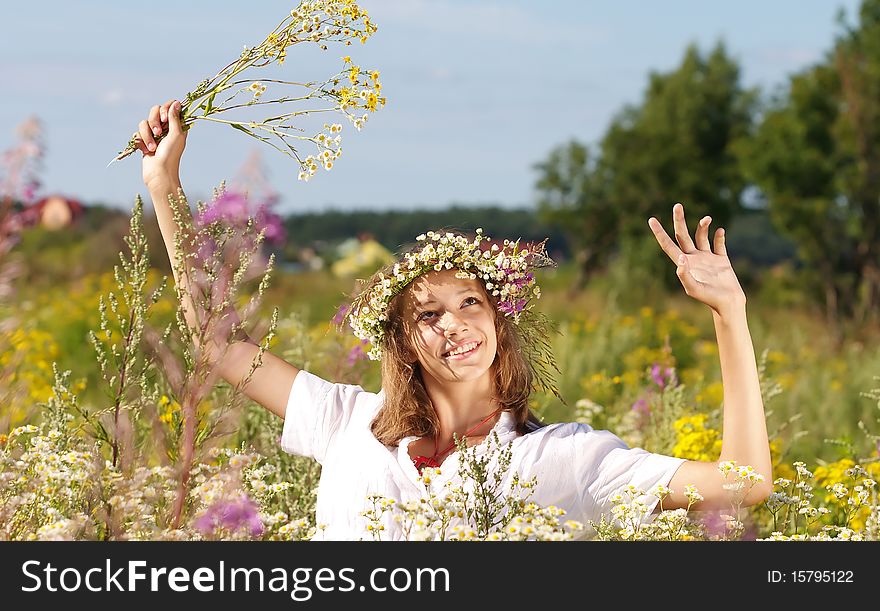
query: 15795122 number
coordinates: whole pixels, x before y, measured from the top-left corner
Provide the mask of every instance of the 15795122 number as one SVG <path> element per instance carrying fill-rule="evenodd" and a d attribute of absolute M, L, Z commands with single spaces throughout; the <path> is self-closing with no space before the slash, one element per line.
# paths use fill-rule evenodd
<path fill-rule="evenodd" d="M 852 583 L 854 575 L 852 570 L 794 570 L 789 572 L 790 578 L 793 583 L 838 583 L 836 582 Z"/>

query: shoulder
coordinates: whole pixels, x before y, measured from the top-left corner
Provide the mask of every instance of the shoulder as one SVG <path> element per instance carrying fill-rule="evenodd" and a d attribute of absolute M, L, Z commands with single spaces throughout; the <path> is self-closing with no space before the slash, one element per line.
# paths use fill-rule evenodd
<path fill-rule="evenodd" d="M 573 439 L 578 438 L 598 441 L 603 440 L 615 440 L 621 444 L 626 444 L 615 435 L 609 431 L 600 429 L 595 429 L 588 424 L 575 422 L 560 422 L 539 426 L 535 425 L 528 431 L 525 437 L 534 436 L 535 439 Z M 533 423 L 527 423 L 528 426 Z"/>
<path fill-rule="evenodd" d="M 574 422 L 563 422 L 550 424 L 530 431 L 518 438 L 518 443 L 524 452 L 532 454 L 537 458 L 569 459 L 578 463 L 592 463 L 599 461 L 615 449 L 629 449 L 625 442 L 609 431 L 594 429 L 586 424 Z"/>
<path fill-rule="evenodd" d="M 305 370 L 299 370 L 292 385 L 285 414 L 281 443 L 283 449 L 289 452 L 312 457 L 321 462 L 332 439 L 348 430 L 357 430 L 367 427 L 384 400 L 384 392 L 374 393 L 364 390 L 361 385 L 330 382 Z"/>

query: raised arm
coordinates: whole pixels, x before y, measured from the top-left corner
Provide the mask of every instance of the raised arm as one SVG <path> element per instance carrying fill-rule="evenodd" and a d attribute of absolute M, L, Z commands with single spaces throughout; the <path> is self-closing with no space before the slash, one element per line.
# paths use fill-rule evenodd
<path fill-rule="evenodd" d="M 138 128 L 139 148 L 143 154 L 143 179 L 152 200 L 159 226 L 169 258 L 173 263 L 176 258 L 175 234 L 178 230 L 168 197 L 178 197 L 181 186 L 179 175 L 180 162 L 186 143 L 186 134 L 180 122 L 180 103 L 173 100 L 159 106 L 152 107 L 146 120 L 141 121 Z M 264 350 L 261 366 L 255 370 L 243 392 L 247 396 L 283 419 L 290 390 L 299 368 Z M 212 340 L 209 345 L 202 347 L 212 354 L 221 354 L 219 364 L 221 378 L 236 387 L 248 374 L 259 349 L 257 344 L 248 338 L 222 347 Z M 180 278 L 175 268 L 173 272 L 175 282 L 184 296 L 184 307 L 187 324 L 192 328 L 197 327 L 196 312 L 185 278 Z M 155 139 L 167 125 L 168 134 L 157 144 Z M 236 316 L 233 310 L 229 316 Z"/>
<path fill-rule="evenodd" d="M 719 351 L 723 388 L 723 414 L 722 447 L 718 462 L 686 461 L 677 471 L 668 486 L 674 492 L 663 501 L 663 509 L 687 508 L 689 503 L 684 493 L 686 484 L 694 484 L 705 499 L 692 507 L 697 510 L 729 508 L 731 492 L 722 486 L 732 480 L 725 479 L 717 469 L 722 461 L 735 461 L 738 466 L 750 466 L 763 477 L 763 481 L 754 485 L 743 500 L 743 505 L 753 505 L 764 501 L 772 490 L 772 468 L 765 415 L 755 355 L 746 317 L 746 298 L 732 268 L 727 254 L 723 229 L 716 229 L 713 253 L 708 238 L 710 217 L 703 217 L 695 233 L 696 244 L 691 240 L 685 221 L 683 205 L 677 203 L 673 209 L 674 231 L 678 245 L 669 237 L 659 221 L 652 217 L 648 222 L 661 247 L 677 266 L 677 274 L 687 294 L 708 305 L 712 310 Z"/>

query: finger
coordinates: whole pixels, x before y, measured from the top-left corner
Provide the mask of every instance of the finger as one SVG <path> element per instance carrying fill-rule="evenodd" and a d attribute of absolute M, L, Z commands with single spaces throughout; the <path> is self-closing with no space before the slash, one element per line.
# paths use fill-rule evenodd
<path fill-rule="evenodd" d="M 171 103 L 168 112 L 169 135 L 178 135 L 182 133 L 182 127 L 180 117 L 180 112 L 181 106 L 179 101 L 175 100 Z"/>
<path fill-rule="evenodd" d="M 146 145 L 149 151 L 152 152 L 156 150 L 156 145 L 150 126 L 146 120 L 142 120 L 139 124 L 139 134 L 141 139 Z"/>
<path fill-rule="evenodd" d="M 160 118 L 163 124 L 168 122 L 168 110 L 175 100 L 172 99 L 160 106 Z"/>
<path fill-rule="evenodd" d="M 684 264 L 679 264 L 676 270 L 676 274 L 685 290 L 686 294 L 690 294 L 689 293 L 688 279 L 689 275 Z"/>
<path fill-rule="evenodd" d="M 717 254 L 727 256 L 726 245 L 725 239 L 726 233 L 723 228 L 718 228 L 715 233 L 714 244 L 714 252 Z"/>
<path fill-rule="evenodd" d="M 134 132 L 133 137 L 135 140 L 135 149 L 141 151 L 144 155 L 148 155 L 148 151 L 141 137 L 139 132 Z"/>
<path fill-rule="evenodd" d="M 699 221 L 699 223 L 695 235 L 696 245 L 699 250 L 706 251 L 710 251 L 709 236 L 709 226 L 711 223 L 711 217 L 707 216 Z"/>
<path fill-rule="evenodd" d="M 673 208 L 673 220 L 675 236 L 683 252 L 690 253 L 697 250 L 689 234 L 685 219 L 683 205 L 680 203 L 676 203 Z"/>
<path fill-rule="evenodd" d="M 148 122 L 154 136 L 159 136 L 163 131 L 163 129 L 160 118 L 160 107 L 157 105 L 151 108 L 148 115 Z"/>
<path fill-rule="evenodd" d="M 686 255 L 681 255 L 677 263 L 676 274 L 681 282 L 686 294 L 690 296 L 694 297 L 699 289 L 699 283 L 691 273 Z"/>
<path fill-rule="evenodd" d="M 665 230 L 660 222 L 655 217 L 649 217 L 648 222 L 649 226 L 652 230 L 661 248 L 670 258 L 673 262 L 677 262 L 678 258 L 682 253 L 678 246 L 670 237 Z"/>

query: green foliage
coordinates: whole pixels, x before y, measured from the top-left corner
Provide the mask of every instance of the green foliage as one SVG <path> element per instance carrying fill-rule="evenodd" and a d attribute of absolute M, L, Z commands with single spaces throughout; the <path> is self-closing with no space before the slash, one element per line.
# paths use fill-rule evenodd
<path fill-rule="evenodd" d="M 102 295 L 99 302 L 101 338 L 94 332 L 89 332 L 89 339 L 95 349 L 102 376 L 107 386 L 109 404 L 95 413 L 79 411 L 98 439 L 111 445 L 113 466 L 117 465 L 120 447 L 119 431 L 124 430 L 120 420 L 124 410 L 140 411 L 145 401 L 154 403 L 158 394 L 150 380 L 151 358 L 144 356 L 141 343 L 150 307 L 158 301 L 164 289 L 164 282 L 148 296 L 146 292 L 149 267 L 149 254 L 142 228 L 143 212 L 142 200 L 138 196 L 130 220 L 130 234 L 124 238 L 130 253 L 129 259 L 119 252 L 120 265 L 113 268 L 117 291 L 108 293 L 106 303 Z M 102 421 L 102 414 L 113 412 L 113 426 L 109 430 Z M 133 419 L 138 419 L 136 412 Z"/>
<path fill-rule="evenodd" d="M 129 214 L 124 211 L 95 206 L 87 206 L 82 217 L 69 226 L 58 230 L 51 230 L 41 226 L 31 227 L 22 232 L 21 241 L 14 249 L 28 261 L 16 283 L 23 287 L 49 289 L 60 281 L 77 279 L 92 274 L 98 274 L 110 269 L 118 261 L 117 253 L 125 247 L 124 238 L 128 230 Z"/>
<path fill-rule="evenodd" d="M 762 121 L 750 142 L 741 148 L 742 164 L 750 179 L 764 192 L 774 225 L 797 245 L 799 256 L 812 272 L 805 277 L 817 301 L 823 302 L 833 333 L 840 334 L 837 319 L 877 320 L 880 307 L 880 43 L 880 1 L 864 0 L 860 10 L 860 22 L 854 25 L 841 24 L 842 30 L 826 60 L 791 77 L 784 94 L 769 102 Z"/>
<path fill-rule="evenodd" d="M 547 161 L 537 165 L 540 175 L 536 184 L 542 195 L 541 204 L 553 219 L 571 220 L 578 260 L 583 267 L 579 284 L 607 259 L 607 250 L 615 250 L 626 269 L 643 269 L 648 277 L 664 279 L 669 286 L 678 283 L 667 262 L 657 255 L 656 243 L 650 249 L 639 244 L 656 241 L 646 226 L 649 215 L 668 220 L 673 203 L 683 202 L 692 222 L 710 213 L 716 226 L 726 226 L 740 208 L 740 196 L 745 184 L 734 153 L 737 143 L 748 134 L 756 93 L 744 90 L 739 81 L 739 67 L 720 43 L 709 54 L 703 55 L 694 45 L 688 48 L 679 67 L 667 74 L 652 73 L 642 102 L 620 111 L 603 138 L 593 160 L 583 146 L 574 142 L 553 151 Z"/>
<path fill-rule="evenodd" d="M 573 246 L 578 267 L 578 276 L 574 285 L 575 290 L 583 288 L 595 272 L 604 266 L 618 242 L 617 233 L 621 223 L 621 211 L 608 200 L 601 191 L 601 182 L 596 174 L 595 163 L 586 147 L 574 140 L 553 150 L 546 160 L 535 165 L 535 169 L 540 173 L 535 186 L 539 193 L 538 205 L 539 217 L 549 223 L 563 227 L 567 239 Z"/>

